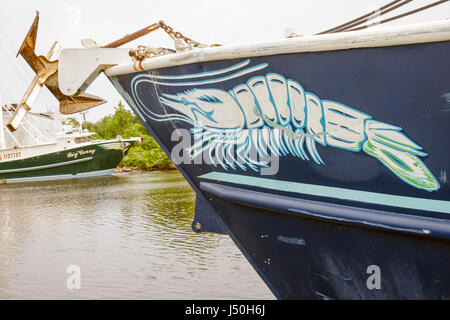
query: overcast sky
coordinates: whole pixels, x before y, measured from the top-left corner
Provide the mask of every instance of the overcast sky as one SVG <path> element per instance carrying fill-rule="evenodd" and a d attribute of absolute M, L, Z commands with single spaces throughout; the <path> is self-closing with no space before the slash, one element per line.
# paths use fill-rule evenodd
<path fill-rule="evenodd" d="M 206 44 L 219 43 L 223 45 L 271 39 L 282 38 L 285 27 L 294 27 L 298 33 L 307 35 L 316 33 L 345 22 L 379 7 L 392 0 L 229 0 L 225 1 L 201 0 L 145 0 L 141 1 L 91 0 L 18 0 L 12 1 L 0 0 L 0 94 L 5 102 L 18 102 L 35 75 L 21 57 L 15 57 L 25 35 L 33 20 L 36 10 L 40 11 L 40 22 L 37 41 L 37 53 L 45 55 L 54 41 L 58 41 L 64 48 L 81 48 L 80 40 L 84 38 L 93 38 L 99 45 L 105 44 L 160 20 L 193 39 Z M 90 110 L 87 114 L 88 120 L 95 121 L 113 112 L 113 108 L 121 98 L 103 74 L 87 91 L 108 100 L 108 103 Z M 450 18 L 450 1 L 423 12 L 386 24 L 391 26 L 442 20 Z M 125 46 L 132 47 L 141 44 L 159 47 L 173 47 L 170 39 L 161 29 Z M 37 111 L 57 111 L 58 103 L 45 88 L 32 110 Z M 435 1 L 436 0 L 415 0 L 391 14 L 382 17 L 383 19 Z"/>

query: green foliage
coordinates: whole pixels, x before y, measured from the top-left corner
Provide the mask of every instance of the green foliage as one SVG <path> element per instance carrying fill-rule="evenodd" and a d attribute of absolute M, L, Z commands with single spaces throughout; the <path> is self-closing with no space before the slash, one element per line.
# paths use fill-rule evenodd
<path fill-rule="evenodd" d="M 64 123 L 62 124 L 66 124 L 71 125 L 75 128 L 78 128 L 80 125 L 79 121 L 78 121 L 74 118 L 68 118 L 62 122 Z"/>
<path fill-rule="evenodd" d="M 133 167 L 141 169 L 166 169 L 174 167 L 170 160 L 139 120 L 130 110 L 126 110 L 123 104 L 120 101 L 118 105 L 115 109 L 115 113 L 104 117 L 96 123 L 87 122 L 87 129 L 92 132 L 96 132 L 96 138 L 101 139 L 114 139 L 119 135 L 124 138 L 137 137 L 143 136 L 144 140 L 142 144 L 135 144 L 124 158 L 119 165 L 121 167 Z"/>

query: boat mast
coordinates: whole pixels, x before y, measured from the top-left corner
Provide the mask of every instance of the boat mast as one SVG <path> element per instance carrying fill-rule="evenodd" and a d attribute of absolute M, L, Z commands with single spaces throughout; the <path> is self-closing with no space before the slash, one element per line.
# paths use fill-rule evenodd
<path fill-rule="evenodd" d="M 81 114 L 83 119 L 81 123 L 81 133 L 83 133 L 84 128 L 87 128 L 86 115 L 86 111 L 85 111 L 81 112 Z"/>

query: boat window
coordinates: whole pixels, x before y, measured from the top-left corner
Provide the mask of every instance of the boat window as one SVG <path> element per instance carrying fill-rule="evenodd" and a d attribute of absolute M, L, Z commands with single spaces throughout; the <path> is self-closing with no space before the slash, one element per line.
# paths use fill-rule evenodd
<path fill-rule="evenodd" d="M 80 138 L 75 138 L 75 143 L 79 143 L 88 142 L 90 141 L 90 138 L 88 137 L 78 137 Z"/>

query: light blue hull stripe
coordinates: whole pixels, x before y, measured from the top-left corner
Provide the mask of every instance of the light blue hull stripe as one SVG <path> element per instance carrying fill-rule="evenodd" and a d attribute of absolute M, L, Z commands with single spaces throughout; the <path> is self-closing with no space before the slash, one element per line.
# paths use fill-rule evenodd
<path fill-rule="evenodd" d="M 294 182 L 277 180 L 258 177 L 254 177 L 227 173 L 212 172 L 201 176 L 199 178 L 214 180 L 244 185 L 288 192 L 347 200 L 398 207 L 420 210 L 446 213 L 450 213 L 450 201 L 427 199 L 370 192 L 334 187 L 316 185 Z"/>

